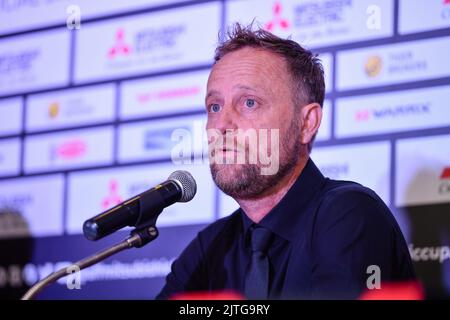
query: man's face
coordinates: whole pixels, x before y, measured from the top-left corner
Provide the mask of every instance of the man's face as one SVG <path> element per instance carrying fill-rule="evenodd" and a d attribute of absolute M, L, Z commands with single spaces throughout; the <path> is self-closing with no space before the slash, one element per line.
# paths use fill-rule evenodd
<path fill-rule="evenodd" d="M 213 178 L 220 189 L 230 196 L 241 199 L 256 198 L 262 195 L 292 170 L 297 163 L 302 149 L 300 143 L 300 123 L 296 114 L 298 107 L 294 107 L 293 103 L 292 80 L 287 68 L 286 62 L 278 55 L 264 50 L 247 47 L 227 54 L 213 66 L 207 85 L 206 105 L 208 116 L 207 126 L 210 151 L 211 169 Z M 278 161 L 277 171 L 270 174 L 261 174 L 263 165 L 260 157 L 263 151 L 277 158 L 272 160 Z M 247 133 L 251 131 L 258 137 L 256 145 L 240 138 L 238 131 Z M 212 129 L 224 136 L 232 137 L 232 139 L 223 139 L 223 147 L 217 148 L 217 135 L 210 134 Z M 250 163 L 250 154 L 257 155 L 257 163 Z M 238 162 L 238 157 L 246 153 L 245 163 Z M 267 137 L 266 143 L 261 139 L 261 135 Z M 279 132 L 279 141 L 274 133 Z M 231 145 L 225 142 L 234 141 Z M 223 160 L 222 164 L 217 159 Z"/>

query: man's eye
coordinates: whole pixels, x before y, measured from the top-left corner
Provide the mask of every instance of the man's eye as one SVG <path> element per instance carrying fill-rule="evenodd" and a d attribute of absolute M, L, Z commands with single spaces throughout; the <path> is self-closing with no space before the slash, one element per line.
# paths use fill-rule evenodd
<path fill-rule="evenodd" d="M 246 102 L 245 103 L 248 108 L 252 108 L 254 107 L 256 103 L 254 99 L 246 99 Z"/>
<path fill-rule="evenodd" d="M 219 112 L 221 108 L 219 104 L 211 104 L 210 107 L 210 111 L 213 112 Z"/>

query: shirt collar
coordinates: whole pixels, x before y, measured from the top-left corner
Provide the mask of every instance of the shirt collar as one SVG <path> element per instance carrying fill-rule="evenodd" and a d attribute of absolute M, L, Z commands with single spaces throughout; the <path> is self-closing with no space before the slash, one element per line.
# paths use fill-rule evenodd
<path fill-rule="evenodd" d="M 287 193 L 275 207 L 260 221 L 259 225 L 264 227 L 281 237 L 289 241 L 293 241 L 297 232 L 296 223 L 301 213 L 303 213 L 316 193 L 322 188 L 326 180 L 322 174 L 310 158 L 305 167 L 297 179 Z M 254 223 L 247 216 L 242 209 L 240 209 L 244 228 L 244 234 L 247 234 L 248 230 Z"/>

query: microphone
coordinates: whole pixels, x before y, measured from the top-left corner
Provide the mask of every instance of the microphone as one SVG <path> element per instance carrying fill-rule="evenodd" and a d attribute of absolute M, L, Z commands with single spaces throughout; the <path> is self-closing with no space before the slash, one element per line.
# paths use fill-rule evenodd
<path fill-rule="evenodd" d="M 139 228 L 150 226 L 155 224 L 156 220 L 163 209 L 177 202 L 187 202 L 193 199 L 197 190 L 196 181 L 188 171 L 174 171 L 168 178 L 168 180 L 144 192 L 121 203 L 110 209 L 103 212 L 84 222 L 83 227 L 83 232 L 85 237 L 90 240 L 98 240 L 124 227 L 129 226 Z"/>

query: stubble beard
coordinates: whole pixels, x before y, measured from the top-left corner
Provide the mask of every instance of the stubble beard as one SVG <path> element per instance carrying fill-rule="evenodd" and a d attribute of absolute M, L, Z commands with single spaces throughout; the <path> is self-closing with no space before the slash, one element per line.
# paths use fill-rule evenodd
<path fill-rule="evenodd" d="M 261 175 L 261 164 L 222 164 L 212 163 L 210 166 L 212 177 L 218 188 L 228 195 L 235 199 L 255 199 L 262 196 L 273 188 L 286 176 L 293 171 L 300 158 L 303 147 L 300 143 L 300 128 L 296 122 L 292 121 L 285 135 L 286 139 L 283 139 L 280 144 L 280 164 L 277 172 L 270 175 Z"/>

